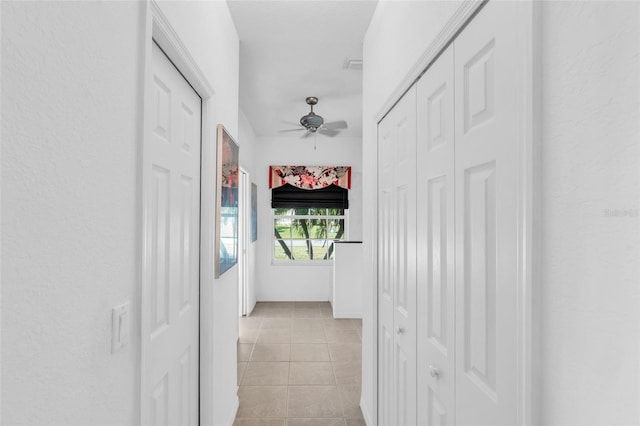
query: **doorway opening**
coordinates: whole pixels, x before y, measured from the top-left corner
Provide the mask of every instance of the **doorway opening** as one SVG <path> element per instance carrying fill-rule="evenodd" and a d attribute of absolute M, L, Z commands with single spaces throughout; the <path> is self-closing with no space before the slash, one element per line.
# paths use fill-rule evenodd
<path fill-rule="evenodd" d="M 250 181 L 249 175 L 246 170 L 241 167 L 240 169 L 239 192 L 239 198 L 240 202 L 238 235 L 239 239 L 239 267 L 238 280 L 239 278 L 238 292 L 239 308 L 238 306 L 239 317 L 245 316 L 249 314 L 249 279 L 249 262 L 250 230 L 250 208 L 251 204 Z"/>

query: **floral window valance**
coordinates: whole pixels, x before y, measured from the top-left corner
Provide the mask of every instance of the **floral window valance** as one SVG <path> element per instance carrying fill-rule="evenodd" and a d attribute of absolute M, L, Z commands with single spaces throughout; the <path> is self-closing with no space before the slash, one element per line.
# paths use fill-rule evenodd
<path fill-rule="evenodd" d="M 277 188 L 283 185 L 288 184 L 303 189 L 318 189 L 327 187 L 332 184 L 346 189 L 350 189 L 351 183 L 351 167 L 347 166 L 270 166 L 269 175 L 269 188 Z"/>

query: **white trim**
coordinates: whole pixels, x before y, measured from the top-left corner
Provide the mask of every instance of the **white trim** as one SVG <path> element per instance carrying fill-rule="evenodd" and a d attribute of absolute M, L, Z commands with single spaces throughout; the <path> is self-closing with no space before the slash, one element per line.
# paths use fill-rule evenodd
<path fill-rule="evenodd" d="M 211 147 L 215 147 L 215 135 L 212 131 L 211 120 L 205 118 L 212 116 L 214 109 L 214 98 L 215 92 L 208 80 L 162 11 L 156 0 L 146 0 L 145 5 L 145 25 L 143 43 L 144 48 L 143 89 L 141 106 L 143 119 L 142 138 L 142 153 L 140 161 L 141 203 L 141 286 L 139 295 L 140 307 L 140 336 L 145 337 L 144 331 L 150 328 L 144 302 L 144 288 L 148 287 L 149 263 L 146 254 L 145 237 L 147 228 L 144 224 L 148 212 L 144 168 L 151 138 L 148 125 L 150 118 L 145 106 L 145 100 L 152 89 L 150 76 L 152 71 L 151 54 L 154 40 L 156 42 L 202 99 L 201 146 L 201 199 L 200 298 L 200 424 L 212 424 L 213 414 L 210 402 L 213 398 L 213 333 L 213 295 L 211 286 L 202 284 L 213 282 L 212 247 L 212 220 L 204 219 L 213 217 L 213 189 L 215 174 L 210 159 L 216 157 Z M 146 401 L 142 394 L 144 388 L 146 358 L 148 346 L 144 339 L 141 339 L 140 378 L 140 388 L 138 394 L 140 398 L 140 424 L 144 424 L 143 414 Z"/>
<path fill-rule="evenodd" d="M 518 93 L 518 127 L 521 137 L 518 141 L 518 158 L 520 174 L 518 178 L 519 197 L 518 202 L 518 263 L 517 267 L 518 281 L 517 301 L 518 305 L 518 335 L 517 420 L 519 425 L 530 426 L 539 423 L 540 399 L 538 394 L 540 375 L 539 356 L 535 349 L 540 347 L 540 306 L 534 306 L 534 301 L 539 299 L 541 270 L 540 259 L 541 248 L 539 238 L 534 231 L 540 225 L 541 173 L 540 155 L 541 97 L 541 5 L 533 0 L 519 1 L 517 14 L 518 28 L 517 41 L 521 55 L 514 59 L 515 69 L 520 71 L 518 76 L 522 90 Z M 437 58 L 488 0 L 467 0 L 458 9 L 393 92 L 375 117 L 373 134 L 378 135 L 378 124 Z M 378 400 L 378 327 L 378 302 L 376 289 L 374 296 L 374 304 L 376 316 L 374 370 L 376 405 Z M 378 261 L 377 253 L 378 229 L 376 208 L 372 241 L 375 266 Z M 375 149 L 375 166 L 377 171 L 379 150 Z M 378 185 L 376 184 L 374 200 L 378 206 Z M 377 283 L 377 266 L 374 275 Z M 376 420 L 379 413 L 376 409 Z"/>
<path fill-rule="evenodd" d="M 358 311 L 359 312 L 351 312 L 333 311 L 333 318 L 338 319 L 361 319 L 362 317 L 362 312 Z"/>
<path fill-rule="evenodd" d="M 535 417 L 539 412 L 535 395 L 537 376 L 534 369 L 537 358 L 534 349 L 540 347 L 536 337 L 539 331 L 539 313 L 535 311 L 533 302 L 536 297 L 534 291 L 539 290 L 540 274 L 540 241 L 534 230 L 539 226 L 540 210 L 540 141 L 541 117 L 540 110 L 541 68 L 540 17 L 540 5 L 533 1 L 518 2 L 517 17 L 519 31 L 517 35 L 518 51 L 523 53 L 513 60 L 518 61 L 514 69 L 520 71 L 518 75 L 521 92 L 517 93 L 519 110 L 517 126 L 520 137 L 518 141 L 518 196 L 518 263 L 517 267 L 518 281 L 517 295 L 518 311 L 518 375 L 517 379 L 518 397 L 518 425 L 539 424 Z"/>
<path fill-rule="evenodd" d="M 360 408 L 366 425 L 373 425 L 372 419 L 370 411 L 365 402 L 365 398 L 361 397 L 360 404 Z"/>
<path fill-rule="evenodd" d="M 488 0 L 465 0 L 454 13 L 453 15 L 402 80 L 376 115 L 375 120 L 376 126 L 393 107 L 438 57 L 443 50 L 450 44 L 474 15 Z"/>
<path fill-rule="evenodd" d="M 306 267 L 324 267 L 333 268 L 333 259 L 326 259 L 328 260 L 321 259 L 313 261 L 309 260 L 276 260 L 272 259 L 271 266 L 299 267 L 303 266 Z"/>
<path fill-rule="evenodd" d="M 638 418 L 640 418 L 640 394 L 639 392 L 637 404 L 638 410 L 637 409 Z M 637 19 L 637 28 L 640 28 L 640 14 L 638 14 Z M 638 388 L 640 388 L 640 374 L 638 374 L 637 381 Z M 637 171 L 637 177 L 640 182 L 640 165 Z M 638 99 L 640 102 L 640 85 L 638 85 Z M 640 297 L 637 304 L 638 309 L 637 312 L 640 312 Z M 638 31 L 638 46 L 640 46 L 640 31 Z M 640 328 L 638 331 L 637 339 L 640 343 Z M 640 356 L 638 359 L 638 371 L 640 371 Z M 638 114 L 638 122 L 640 126 L 640 108 Z M 640 261 L 638 267 L 638 273 L 640 277 Z M 640 79 L 640 70 L 638 70 L 638 79 Z M 636 231 L 640 234 L 640 228 Z M 638 205 L 640 211 L 640 202 Z"/>
<path fill-rule="evenodd" d="M 216 171 L 216 139 L 215 124 L 213 120 L 215 108 L 215 99 L 213 96 L 206 101 L 203 97 L 202 114 L 203 118 L 202 122 L 201 181 L 201 245 L 200 254 L 201 258 L 200 267 L 200 367 L 200 425 L 212 425 L 214 417 L 213 409 L 214 381 L 213 367 L 214 363 L 214 350 L 213 346 L 214 326 L 214 290 L 213 286 L 215 282 L 214 249 L 216 240 L 214 219 L 215 215 Z"/>
<path fill-rule="evenodd" d="M 251 177 L 248 171 L 240 165 L 239 196 L 241 207 L 238 211 L 239 215 L 238 238 L 239 245 L 238 256 L 238 272 L 239 306 L 238 317 L 250 314 L 248 299 L 249 287 L 251 287 L 249 269 L 251 240 Z"/>
<path fill-rule="evenodd" d="M 239 408 L 239 399 L 236 395 L 233 406 L 230 412 L 230 417 L 229 417 L 227 422 L 225 423 L 228 425 L 233 425 Z M 236 387 L 236 391 L 235 393 L 237 396 L 239 387 Z M 206 424 L 208 423 L 203 423 L 201 419 L 200 425 L 201 424 Z"/>
<path fill-rule="evenodd" d="M 210 98 L 214 95 L 214 91 L 208 80 L 197 63 L 181 40 L 160 8 L 156 0 L 149 0 L 148 3 L 152 16 L 152 37 L 158 44 L 200 96 L 204 100 Z"/>

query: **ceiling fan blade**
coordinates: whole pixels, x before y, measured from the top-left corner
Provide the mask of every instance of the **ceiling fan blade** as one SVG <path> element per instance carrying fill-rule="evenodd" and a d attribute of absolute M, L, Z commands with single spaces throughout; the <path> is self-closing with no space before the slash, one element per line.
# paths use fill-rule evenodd
<path fill-rule="evenodd" d="M 322 127 L 326 129 L 347 129 L 348 127 L 347 122 L 343 120 L 339 120 L 341 121 L 336 121 L 324 123 Z"/>
<path fill-rule="evenodd" d="M 300 128 L 292 129 L 284 129 L 278 131 L 280 132 L 292 132 L 297 131 L 306 130 L 305 128 L 301 127 Z"/>
<path fill-rule="evenodd" d="M 302 125 L 298 122 L 295 122 L 286 120 L 283 120 L 279 121 L 283 124 L 285 124 L 291 126 L 296 126 L 300 127 Z"/>
<path fill-rule="evenodd" d="M 308 131 L 306 132 L 304 132 L 306 133 L 302 135 L 302 138 L 307 138 L 311 136 L 312 134 L 312 132 Z"/>
<path fill-rule="evenodd" d="M 339 133 L 339 131 L 331 129 L 323 128 L 321 128 L 317 131 L 323 135 L 330 137 L 334 137 L 338 135 Z"/>

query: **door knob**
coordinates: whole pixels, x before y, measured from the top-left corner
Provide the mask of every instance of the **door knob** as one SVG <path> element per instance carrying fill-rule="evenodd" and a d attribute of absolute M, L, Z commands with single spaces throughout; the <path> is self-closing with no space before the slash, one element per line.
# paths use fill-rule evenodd
<path fill-rule="evenodd" d="M 431 376 L 437 379 L 438 377 L 439 379 L 440 371 L 438 368 L 431 365 L 429 367 L 429 372 Z"/>
<path fill-rule="evenodd" d="M 403 330 L 405 329 L 401 327 L 397 327 L 396 332 L 398 335 L 403 334 L 405 330 Z"/>

